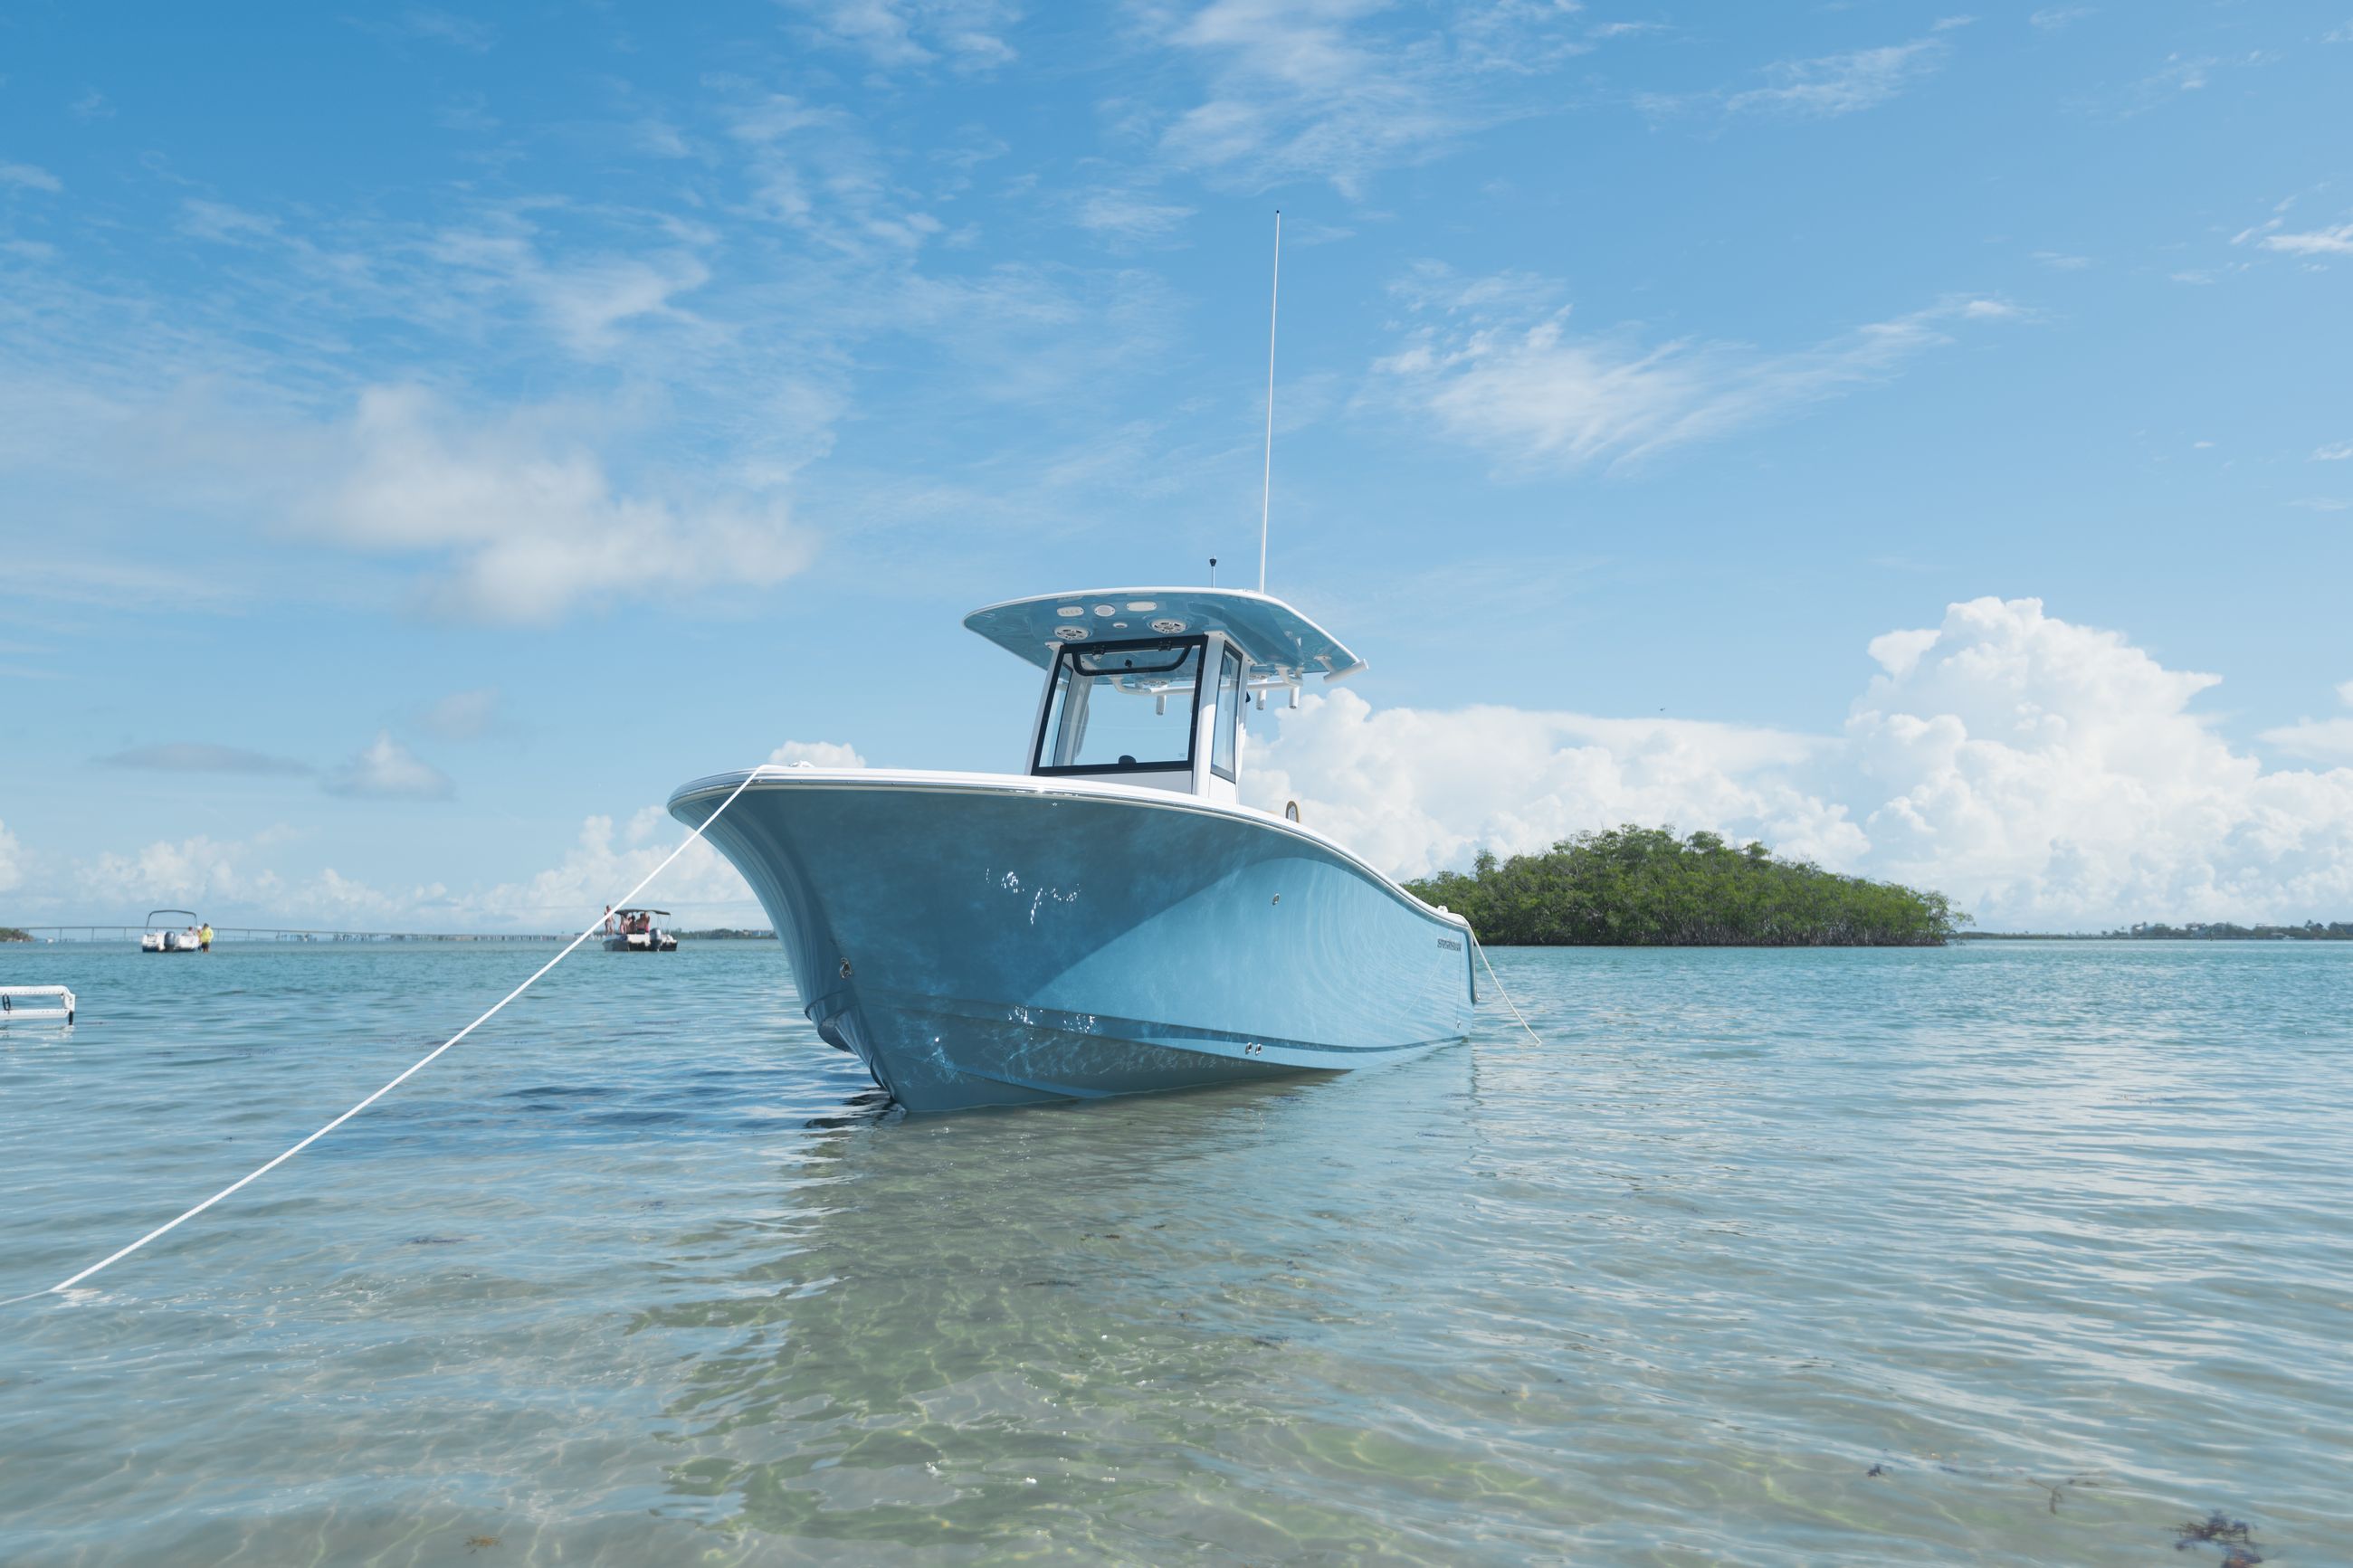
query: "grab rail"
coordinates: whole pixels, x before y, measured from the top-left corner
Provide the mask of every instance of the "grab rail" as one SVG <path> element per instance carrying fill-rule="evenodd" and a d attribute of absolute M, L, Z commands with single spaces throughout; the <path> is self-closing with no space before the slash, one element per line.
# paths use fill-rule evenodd
<path fill-rule="evenodd" d="M 74 993 L 64 985 L 0 985 L 0 1024 L 15 1019 L 61 1018 L 69 1025 L 74 1021 L 77 1003 Z M 19 1006 L 15 999 L 20 996 L 49 997 L 55 999 L 55 1005 L 48 1006 Z"/>

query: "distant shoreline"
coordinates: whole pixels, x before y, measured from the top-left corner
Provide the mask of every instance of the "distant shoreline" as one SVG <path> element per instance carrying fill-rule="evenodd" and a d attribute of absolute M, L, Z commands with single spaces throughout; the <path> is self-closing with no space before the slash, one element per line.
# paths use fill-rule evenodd
<path fill-rule="evenodd" d="M 2324 926 L 2316 922 L 2308 926 L 2242 928 L 2229 925 L 2186 928 L 2160 927 L 2094 932 L 2034 932 L 1969 931 L 1957 935 L 1957 941 L 2088 941 L 2139 942 L 2353 942 L 2353 923 L 2337 921 Z"/>
<path fill-rule="evenodd" d="M 376 946 L 433 944 L 545 944 L 571 942 L 577 933 L 490 932 L 360 932 L 279 931 L 263 928 L 219 928 L 216 947 Z M 140 927 L 102 922 L 26 927 L 0 926 L 0 943 L 73 946 L 137 944 Z M 775 941 L 773 931 L 723 928 L 676 932 L 681 942 Z"/>

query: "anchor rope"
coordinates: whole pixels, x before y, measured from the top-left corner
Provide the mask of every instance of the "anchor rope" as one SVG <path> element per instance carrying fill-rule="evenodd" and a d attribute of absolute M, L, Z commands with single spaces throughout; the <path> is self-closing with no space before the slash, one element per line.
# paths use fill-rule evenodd
<path fill-rule="evenodd" d="M 1471 938 L 1472 944 L 1496 989 L 1497 993 L 1504 1000 L 1514 1017 L 1535 1043 L 1540 1047 L 1545 1043 L 1521 1013 L 1496 974 L 1492 963 L 1488 958 L 1483 946 L 1472 931 Z"/>
<path fill-rule="evenodd" d="M 562 951 L 469 1025 L 359 1102 L 259 1167 L 95 1264 L 50 1287 L 1 1301 L 0 1306 L 9 1306 L 50 1294 L 59 1294 L 137 1251 L 273 1170 L 364 1110 L 471 1034 L 571 954 L 605 923 L 602 914 Z M 772 763 L 754 767 L 720 806 L 702 821 L 651 871 L 617 901 L 627 906 L 706 831 L 763 772 L 777 771 Z"/>

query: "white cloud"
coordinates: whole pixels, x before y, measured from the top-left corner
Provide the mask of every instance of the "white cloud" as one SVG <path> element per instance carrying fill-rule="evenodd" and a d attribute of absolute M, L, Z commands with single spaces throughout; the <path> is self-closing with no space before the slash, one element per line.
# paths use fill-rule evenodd
<path fill-rule="evenodd" d="M 1868 648 L 1879 670 L 1852 706 L 1842 736 L 1665 718 L 1628 719 L 1485 706 L 1451 711 L 1370 708 L 1352 688 L 1313 693 L 1245 756 L 1246 797 L 1271 810 L 1297 799 L 1305 821 L 1400 876 L 1464 864 L 1480 849 L 1529 852 L 1577 831 L 1629 822 L 1712 829 L 1845 870 L 1944 889 L 1990 929 L 2093 929 L 2132 921 L 2340 919 L 2353 905 L 2353 767 L 2271 770 L 2222 740 L 2192 707 L 2217 678 L 2168 668 L 2119 635 L 2050 617 L 2035 599 L 1954 604 L 1937 626 L 1884 633 Z M 611 816 L 590 816 L 560 863 L 529 879 L 455 896 L 440 885 L 385 893 L 328 870 L 299 879 L 257 865 L 288 833 L 226 843 L 200 836 L 75 868 L 76 914 L 176 901 L 273 921 L 388 930 L 576 930 L 658 865 L 683 832 L 659 806 L 645 806 L 618 832 Z M 644 896 L 699 922 L 756 923 L 756 903 L 724 858 L 697 843 Z M 2323 762 L 2353 763 L 2353 717 L 2267 731 L 2266 743 Z M 851 746 L 818 741 L 777 746 L 773 762 L 864 766 Z M 21 880 L 22 851 L 0 826 L 0 889 Z M 2337 692 L 2353 709 L 2353 679 Z"/>
<path fill-rule="evenodd" d="M 70 881 L 76 899 L 87 900 L 86 910 L 114 910 L 130 919 L 158 904 L 184 904 L 202 911 L 215 905 L 251 906 L 254 900 L 280 901 L 286 886 L 272 870 L 253 868 L 252 861 L 290 836 L 275 827 L 245 840 L 222 841 L 202 835 L 176 842 L 159 840 L 132 853 L 102 852 L 93 861 L 77 865 Z M 81 918 L 104 918 L 77 910 Z"/>
<path fill-rule="evenodd" d="M 2168 57 L 2165 64 L 2136 84 L 2136 93 L 2143 103 L 2151 102 L 2168 92 L 2201 90 L 2209 84 L 2211 70 L 2220 62 L 2209 57 L 2187 57 L 2177 54 Z"/>
<path fill-rule="evenodd" d="M 178 841 L 158 840 L 132 852 L 107 852 L 75 865 L 60 883 L 70 889 L 69 904 L 54 895 L 19 900 L 15 919 L 134 921 L 155 905 L 189 906 L 217 925 L 248 925 L 321 930 L 449 932 L 503 931 L 569 934 L 589 924 L 606 904 L 616 902 L 666 858 L 686 832 L 659 805 L 638 809 L 619 834 L 610 816 L 589 816 L 558 864 L 527 879 L 457 893 L 441 882 L 383 889 L 328 867 L 297 874 L 282 864 L 302 836 L 279 826 L 245 839 L 220 840 L 201 835 Z M 643 896 L 686 917 L 686 923 L 765 924 L 756 901 L 734 869 L 704 842 L 691 845 Z M 0 826 L 0 891 L 8 889 L 23 864 L 16 841 Z"/>
<path fill-rule="evenodd" d="M 815 767 L 836 768 L 863 768 L 868 765 L 864 758 L 849 744 L 825 742 L 788 742 L 773 750 L 767 760 L 769 763 L 790 766 L 805 763 Z"/>
<path fill-rule="evenodd" d="M 751 213 L 805 232 L 844 258 L 864 262 L 913 254 L 944 232 L 944 223 L 922 206 L 919 197 L 893 173 L 888 154 L 871 142 L 859 118 L 839 108 L 816 105 L 791 95 L 769 93 L 740 100 L 723 112 L 730 138 L 743 152 Z M 872 288 L 871 273 L 859 279 L 859 287 Z"/>
<path fill-rule="evenodd" d="M 2050 617 L 2038 601 L 1985 599 L 1952 605 L 1938 626 L 1889 633 L 1870 647 L 1881 670 L 1852 705 L 1842 739 L 1736 726 L 1480 708 L 1451 712 L 1372 709 L 1346 689 L 1278 714 L 1279 735 L 1246 760 L 1250 798 L 1271 808 L 1299 798 L 1306 820 L 1402 875 L 1464 862 L 1479 848 L 1525 853 L 1574 831 L 1630 821 L 1753 837 L 1836 868 L 1944 889 L 1990 929 L 2084 929 L 2133 921 L 2340 919 L 2353 905 L 2353 769 L 2269 771 L 2223 741 L 2190 706 L 2216 678 L 2168 669 L 2120 636 Z M 2318 757 L 2340 737 L 2331 721 L 2278 732 Z"/>
<path fill-rule="evenodd" d="M 380 731 L 377 739 L 324 778 L 322 786 L 331 794 L 363 797 L 432 799 L 448 797 L 453 791 L 448 776 L 415 756 L 386 731 Z"/>
<path fill-rule="evenodd" d="M 22 879 L 23 854 L 21 844 L 6 827 L 5 821 L 0 821 L 0 892 L 5 892 L 18 886 Z"/>
<path fill-rule="evenodd" d="M 2261 244 L 2269 249 L 2299 256 L 2332 256 L 2353 255 L 2353 225 L 2344 225 L 2324 229 L 2306 232 L 2274 232 L 2262 236 Z"/>
<path fill-rule="evenodd" d="M 202 835 L 178 841 L 158 840 L 134 852 L 107 852 L 74 866 L 65 883 L 72 889 L 70 905 L 53 896 L 41 900 L 42 911 L 59 919 L 134 921 L 155 905 L 189 907 L 216 925 L 248 924 L 301 929 L 402 931 L 452 930 L 446 888 L 432 883 L 393 894 L 376 890 L 328 867 L 304 878 L 290 878 L 269 864 L 300 837 L 281 825 L 244 839 L 219 840 Z"/>
<path fill-rule="evenodd" d="M 1847 728 L 1876 803 L 1863 817 L 1874 870 L 1941 887 L 1994 922 L 2087 923 L 2109 920 L 2301 918 L 2353 900 L 2353 773 L 2264 773 L 2257 760 L 2233 752 L 2189 705 L 2220 678 L 2168 669 L 2119 636 L 2048 617 L 2039 601 L 1986 599 L 1951 606 L 1929 646 L 1906 670 L 1883 674 L 1856 702 Z"/>
<path fill-rule="evenodd" d="M 1595 46 L 1575 25 L 1579 6 L 1566 0 L 1516 0 L 1464 8 L 1440 25 L 1378 0 L 1217 0 L 1186 15 L 1162 11 L 1165 41 L 1209 63 L 1207 96 L 1165 127 L 1159 145 L 1174 163 L 1262 186 L 1296 179 L 1324 180 L 1351 196 L 1379 169 L 1424 162 L 1462 134 L 1532 110 L 1498 98 L 1493 84 L 1509 77 L 1539 75 Z"/>
<path fill-rule="evenodd" d="M 2071 5 L 2047 8 L 2034 12 L 2029 17 L 2030 25 L 2040 30 L 2048 31 L 2059 30 L 2095 13 L 2094 7 L 2086 5 Z"/>
<path fill-rule="evenodd" d="M 58 177 L 42 168 L 26 163 L 0 161 L 0 187 L 9 186 L 57 194 L 62 190 L 62 184 Z"/>
<path fill-rule="evenodd" d="M 2260 738 L 2289 755 L 2337 764 L 2353 764 L 2353 716 L 2321 720 L 2303 719 L 2295 724 L 2263 731 Z M 2353 709 L 2353 680 L 2348 680 L 2335 689 L 2340 702 Z"/>
<path fill-rule="evenodd" d="M 815 33 L 826 41 L 860 52 L 877 66 L 891 68 L 926 66 L 944 57 L 957 70 L 986 70 L 1011 63 L 1017 54 L 1004 35 L 1018 16 L 1012 6 L 991 0 L 786 0 L 791 8 L 807 18 Z"/>
<path fill-rule="evenodd" d="M 1911 83 L 1933 72 L 1941 64 L 1950 47 L 1940 37 L 1926 37 L 1904 44 L 1848 51 L 1810 59 L 1782 62 L 1767 68 L 1774 85 L 1733 93 L 1724 101 L 1733 111 L 1768 111 L 1829 117 L 1871 109 L 1891 100 Z"/>
<path fill-rule="evenodd" d="M 1793 773 L 1834 742 L 1761 728 L 1669 720 L 1620 720 L 1484 706 L 1453 712 L 1371 709 L 1356 692 L 1344 689 L 1306 697 L 1298 710 L 1278 712 L 1278 736 L 1244 760 L 1245 797 L 1271 811 L 1297 799 L 1304 821 L 1400 876 L 1416 876 L 1466 860 L 1480 847 L 1518 851 L 1539 847 L 1582 829 L 1630 821 L 1746 828 L 1788 851 L 1842 863 L 1861 854 L 1864 840 L 1842 811 L 1793 786 Z"/>
<path fill-rule="evenodd" d="M 1634 460 L 1671 447 L 1723 435 L 1887 377 L 1912 357 L 1951 341 L 1947 329 L 1957 322 L 2022 318 L 2024 311 L 1993 300 L 1953 300 L 1862 328 L 1808 349 L 1774 353 L 1744 344 L 1682 340 L 1646 344 L 1630 332 L 1572 335 L 1567 307 L 1537 313 L 1548 289 L 1522 274 L 1458 282 L 1442 269 L 1425 266 L 1399 289 L 1419 313 L 1442 305 L 1447 324 L 1418 328 L 1401 350 L 1377 362 L 1400 395 L 1453 437 L 1530 467 L 1560 468 Z"/>
<path fill-rule="evenodd" d="M 585 819 L 577 837 L 560 863 L 522 882 L 504 884 L 449 901 L 461 930 L 486 927 L 548 931 L 581 929 L 607 905 L 618 902 L 669 855 L 687 831 L 658 806 L 646 806 L 636 813 L 618 843 L 611 816 L 599 815 Z M 747 885 L 707 841 L 697 840 L 639 898 L 695 919 L 765 923 Z"/>
<path fill-rule="evenodd" d="M 694 243 L 678 243 L 631 252 L 592 253 L 550 261 L 548 238 L 525 213 L 503 209 L 481 215 L 470 224 L 439 230 L 423 246 L 424 253 L 436 267 L 427 287 L 442 290 L 440 300 L 417 302 L 427 310 L 447 311 L 451 297 L 480 302 L 506 299 L 519 302 L 575 355 L 590 361 L 610 357 L 628 342 L 623 326 L 696 326 L 696 318 L 672 300 L 702 288 L 712 275 Z M 216 204 L 192 202 L 187 206 L 215 230 L 237 221 L 256 222 L 241 214 L 231 219 L 207 210 Z M 699 241 L 701 234 L 672 228 L 671 238 Z"/>
<path fill-rule="evenodd" d="M 1103 190 L 1086 194 L 1075 203 L 1074 216 L 1079 226 L 1095 233 L 1117 239 L 1134 241 L 1157 239 L 1176 230 L 1195 213 L 1192 207 L 1163 202 L 1130 191 Z"/>
<path fill-rule="evenodd" d="M 2339 461 L 2353 459 L 2353 442 L 2339 442 L 2323 445 L 2315 450 L 2311 457 L 2313 461 Z"/>
<path fill-rule="evenodd" d="M 419 388 L 375 387 L 363 393 L 355 417 L 337 437 L 330 459 L 336 471 L 298 508 L 298 518 L 314 531 L 365 550 L 440 558 L 448 564 L 427 589 L 429 607 L 464 619 L 547 624 L 578 605 L 719 586 L 773 587 L 806 566 L 813 548 L 780 500 L 722 496 L 709 500 L 617 491 L 585 438 L 564 431 L 560 411 L 527 411 L 499 421 L 462 421 Z"/>

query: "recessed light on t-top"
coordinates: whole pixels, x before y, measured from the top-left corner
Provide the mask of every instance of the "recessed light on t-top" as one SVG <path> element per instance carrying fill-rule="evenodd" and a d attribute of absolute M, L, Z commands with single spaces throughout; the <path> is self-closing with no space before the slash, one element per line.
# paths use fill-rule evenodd
<path fill-rule="evenodd" d="M 1156 602 L 1148 600 L 1129 601 L 1124 607 L 1130 612 L 1138 613 L 1147 613 L 1156 609 Z"/>
<path fill-rule="evenodd" d="M 1074 617 L 1084 614 L 1083 606 L 1077 605 L 1058 606 L 1056 613 L 1060 616 L 1067 617 Z"/>
<path fill-rule="evenodd" d="M 1094 613 L 1099 616 L 1109 617 L 1116 613 L 1116 606 L 1110 604 L 1101 604 L 1094 606 Z"/>

